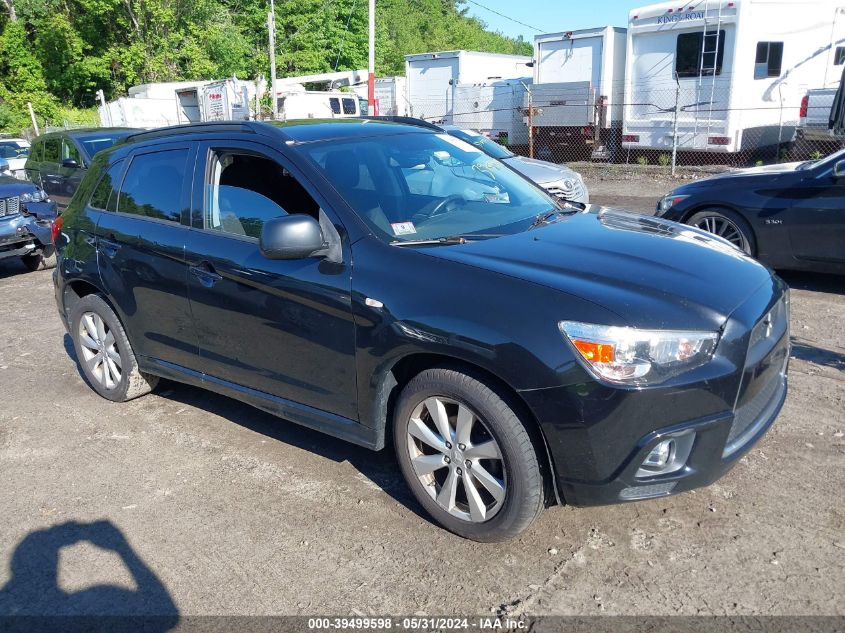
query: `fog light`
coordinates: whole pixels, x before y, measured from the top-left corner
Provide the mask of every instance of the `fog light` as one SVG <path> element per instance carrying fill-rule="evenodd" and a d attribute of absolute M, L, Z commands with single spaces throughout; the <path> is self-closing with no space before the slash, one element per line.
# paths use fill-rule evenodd
<path fill-rule="evenodd" d="M 695 432 L 688 432 L 683 434 L 675 435 L 656 444 L 645 457 L 635 475 L 638 478 L 648 478 L 673 473 L 680 470 L 684 467 L 691 452 L 695 437 Z"/>
<path fill-rule="evenodd" d="M 653 468 L 659 470 L 663 469 L 669 462 L 675 449 L 675 439 L 671 439 L 660 442 L 657 446 L 655 446 L 643 462 L 642 466 L 648 468 Z"/>

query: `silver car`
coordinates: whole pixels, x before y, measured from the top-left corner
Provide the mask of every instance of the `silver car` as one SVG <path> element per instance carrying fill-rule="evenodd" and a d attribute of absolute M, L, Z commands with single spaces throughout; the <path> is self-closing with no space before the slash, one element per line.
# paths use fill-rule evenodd
<path fill-rule="evenodd" d="M 447 133 L 473 145 L 487 154 L 502 161 L 555 196 L 574 202 L 585 204 L 589 204 L 589 192 L 581 176 L 567 166 L 520 156 L 513 153 L 505 147 L 483 135 L 475 131 L 447 125 L 439 125 L 441 129 Z"/>

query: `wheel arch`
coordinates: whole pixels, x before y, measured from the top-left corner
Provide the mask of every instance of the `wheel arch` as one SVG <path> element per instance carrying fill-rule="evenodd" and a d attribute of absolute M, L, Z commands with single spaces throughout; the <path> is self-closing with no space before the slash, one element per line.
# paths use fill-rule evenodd
<path fill-rule="evenodd" d="M 435 368 L 444 368 L 462 372 L 485 383 L 495 390 L 524 422 L 535 448 L 539 460 L 544 481 L 546 502 L 555 501 L 560 505 L 564 501 L 557 487 L 553 460 L 540 424 L 536 417 L 517 389 L 488 369 L 470 361 L 438 353 L 414 352 L 399 358 L 383 373 L 377 387 L 377 394 L 373 404 L 373 420 L 385 445 L 390 445 L 391 421 L 393 416 L 397 399 L 405 385 L 422 371 Z"/>
<path fill-rule="evenodd" d="M 752 222 L 747 219 L 741 210 L 730 204 L 723 202 L 717 202 L 713 203 L 701 203 L 696 205 L 685 212 L 679 221 L 686 224 L 695 214 L 709 210 L 718 211 L 727 211 L 737 215 L 747 226 L 751 233 L 754 255 L 756 257 L 759 250 L 759 236 Z"/>

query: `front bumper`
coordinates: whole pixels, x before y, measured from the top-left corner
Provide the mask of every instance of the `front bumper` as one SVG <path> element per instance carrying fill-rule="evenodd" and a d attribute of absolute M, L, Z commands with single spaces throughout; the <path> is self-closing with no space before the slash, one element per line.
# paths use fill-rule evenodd
<path fill-rule="evenodd" d="M 771 287 L 763 288 L 732 316 L 725 328 L 719 351 L 701 380 L 681 385 L 625 390 L 588 382 L 569 386 L 520 392 L 540 423 L 551 459 L 558 496 L 567 504 L 584 506 L 601 505 L 666 496 L 708 485 L 725 475 L 773 424 L 785 401 L 787 390 L 787 370 L 790 347 L 786 290 L 778 279 Z M 689 454 L 679 469 L 663 475 L 646 476 L 640 469 L 648 454 L 665 439 L 686 437 L 694 433 Z M 773 325 L 766 320 L 780 309 L 778 322 Z"/>

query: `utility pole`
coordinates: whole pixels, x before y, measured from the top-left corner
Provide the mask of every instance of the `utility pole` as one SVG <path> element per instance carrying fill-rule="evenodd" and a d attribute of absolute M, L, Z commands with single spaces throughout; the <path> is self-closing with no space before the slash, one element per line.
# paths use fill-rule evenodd
<path fill-rule="evenodd" d="M 270 0 L 271 5 L 271 9 L 268 15 L 267 20 L 269 44 L 270 66 L 271 80 L 270 84 L 271 96 L 271 118 L 275 119 L 277 115 L 277 96 L 276 59 L 275 34 L 276 30 L 275 19 L 275 9 L 274 0 Z"/>
<path fill-rule="evenodd" d="M 375 104 L 374 84 L 375 74 L 375 0 L 369 0 L 369 43 L 368 66 L 368 114 L 373 115 L 378 115 Z"/>

